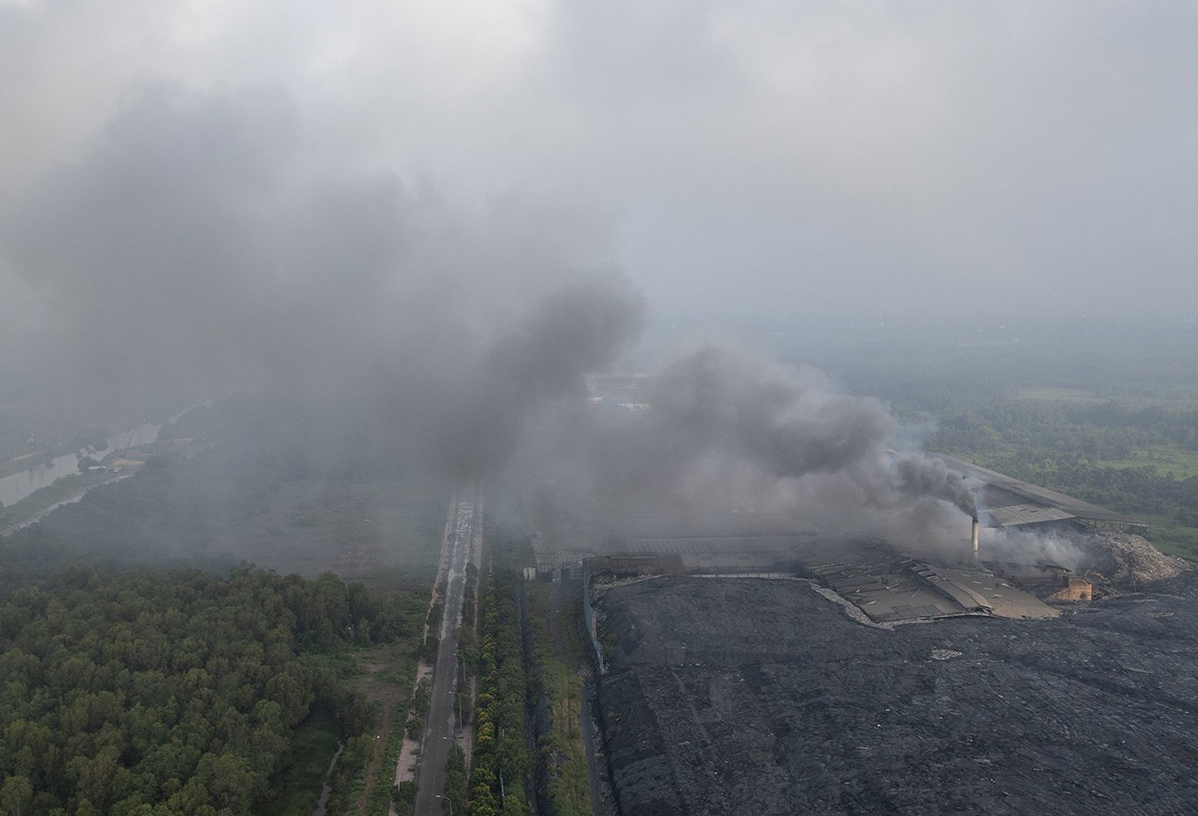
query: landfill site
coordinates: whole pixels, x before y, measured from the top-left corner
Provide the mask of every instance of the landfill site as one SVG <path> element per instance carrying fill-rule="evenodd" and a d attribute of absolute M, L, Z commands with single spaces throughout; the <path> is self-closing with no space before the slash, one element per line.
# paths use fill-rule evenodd
<path fill-rule="evenodd" d="M 610 783 L 610 812 L 630 816 L 895 813 L 900 814 L 1193 814 L 1198 797 L 1198 587 L 1191 563 L 1162 554 L 1141 536 L 1143 523 L 1018 483 L 997 485 L 999 474 L 973 472 L 993 501 L 1006 501 L 1006 513 L 982 513 L 981 553 L 965 540 L 960 559 L 934 560 L 899 552 L 877 537 L 823 539 L 806 533 L 731 536 L 654 533 L 625 539 L 625 551 L 587 559 L 583 569 L 584 604 L 598 663 L 595 710 Z M 984 542 L 996 527 L 1046 524 L 1075 541 L 1086 556 L 1074 569 L 1042 561 L 989 559 Z"/>

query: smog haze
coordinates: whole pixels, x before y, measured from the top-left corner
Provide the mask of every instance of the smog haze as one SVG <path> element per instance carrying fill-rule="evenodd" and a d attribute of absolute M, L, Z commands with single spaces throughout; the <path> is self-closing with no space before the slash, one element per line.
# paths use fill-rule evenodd
<path fill-rule="evenodd" d="M 1194 8 L 1182 2 L 1139 7 L 1073 2 L 969 8 L 951 2 L 778 8 L 770 4 L 358 3 L 333 11 L 318 4 L 74 3 L 31 1 L 0 4 L 0 265 L 2 354 L 11 400 L 84 406 L 94 422 L 236 393 L 363 405 L 447 473 L 481 475 L 505 467 L 541 408 L 585 396 L 588 374 L 653 368 L 684 374 L 697 346 L 733 340 L 792 365 L 831 365 L 833 379 L 864 388 L 829 350 L 888 323 L 925 343 L 1018 339 L 1016 327 L 1133 319 L 1173 328 L 1192 346 L 1196 215 Z M 868 421 L 847 452 L 904 447 L 885 409 L 844 396 Z M 776 478 L 796 476 L 767 437 L 737 453 Z M 905 472 L 886 489 L 931 483 Z"/>
<path fill-rule="evenodd" d="M 1177 814 L 1194 812 L 1198 774 L 1198 2 L 1082 0 L 808 2 L 640 0 L 0 0 L 0 815 L 395 816 L 530 814 L 785 816 L 795 813 Z"/>
<path fill-rule="evenodd" d="M 1189 3 L 1126 4 L 1069 2 L 963 7 L 958 3 L 810 4 L 783 10 L 772 4 L 358 3 L 334 11 L 317 4 L 10 2 L 0 4 L 0 242 L 6 359 L 55 361 L 79 355 L 106 378 L 135 378 L 181 364 L 201 378 L 236 365 L 271 367 L 353 356 L 418 343 L 429 302 L 442 304 L 441 318 L 493 329 L 492 297 L 525 303 L 577 270 L 617 266 L 646 294 L 656 314 L 684 309 L 780 309 L 802 320 L 931 318 L 956 311 L 1025 314 L 1183 313 L 1198 297 L 1195 236 L 1195 11 Z"/>

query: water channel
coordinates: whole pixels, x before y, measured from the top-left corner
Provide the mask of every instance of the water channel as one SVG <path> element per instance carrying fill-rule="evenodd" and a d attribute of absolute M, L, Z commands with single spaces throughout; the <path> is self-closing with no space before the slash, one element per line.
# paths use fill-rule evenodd
<path fill-rule="evenodd" d="M 105 449 L 100 451 L 83 450 L 55 457 L 48 465 L 36 464 L 26 470 L 0 478 L 0 505 L 9 506 L 27 497 L 37 490 L 53 484 L 57 479 L 77 473 L 80 459 L 85 456 L 99 460 L 113 452 L 146 444 L 155 441 L 163 425 L 150 423 L 144 423 L 132 429 L 107 437 Z M 172 423 L 199 405 L 188 408 L 167 420 L 166 424 Z M 200 403 L 206 406 L 212 403 Z"/>
<path fill-rule="evenodd" d="M 153 442 L 162 426 L 146 423 L 131 430 L 111 436 L 106 441 L 108 446 L 102 451 L 81 451 L 56 457 L 47 465 L 37 464 L 26 470 L 0 478 L 0 503 L 9 506 L 27 497 L 40 488 L 47 487 L 60 478 L 77 473 L 80 459 L 85 455 L 98 460 L 115 451 Z"/>
<path fill-rule="evenodd" d="M 319 799 L 312 816 L 326 816 L 328 801 L 332 792 L 332 788 L 330 783 L 333 772 L 342 753 L 345 747 L 345 743 L 339 743 L 336 751 L 332 757 L 330 764 L 326 772 L 324 785 Z"/>

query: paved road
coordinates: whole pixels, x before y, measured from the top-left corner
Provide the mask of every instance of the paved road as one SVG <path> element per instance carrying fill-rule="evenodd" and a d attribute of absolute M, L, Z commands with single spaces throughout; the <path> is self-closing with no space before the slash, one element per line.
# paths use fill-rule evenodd
<path fill-rule="evenodd" d="M 439 647 L 435 666 L 430 705 L 418 782 L 416 816 L 433 816 L 442 812 L 442 801 L 438 798 L 443 792 L 447 756 L 454 737 L 456 722 L 454 695 L 457 679 L 457 647 L 456 630 L 461 622 L 466 583 L 466 570 L 476 525 L 481 521 L 476 516 L 473 490 L 463 491 L 455 509 L 447 575 L 447 587 Z"/>

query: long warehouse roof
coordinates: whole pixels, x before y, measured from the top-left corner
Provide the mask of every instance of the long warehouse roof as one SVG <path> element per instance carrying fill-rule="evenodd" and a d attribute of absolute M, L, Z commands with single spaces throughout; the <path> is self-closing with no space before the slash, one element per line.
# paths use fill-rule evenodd
<path fill-rule="evenodd" d="M 978 493 L 979 503 L 989 515 L 991 524 L 998 527 L 1074 519 L 1147 527 L 1148 522 L 1040 486 L 1025 482 L 989 469 L 947 455 L 935 454 L 951 467 L 982 482 L 984 486 Z"/>

